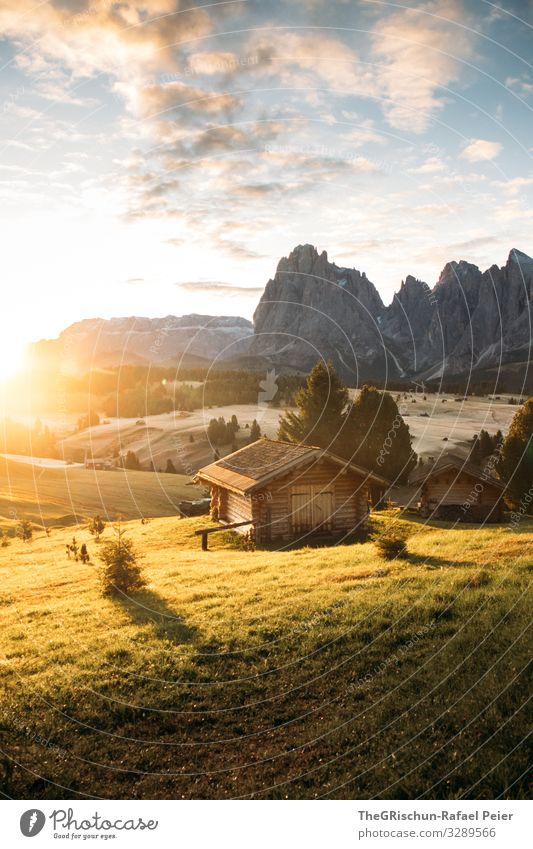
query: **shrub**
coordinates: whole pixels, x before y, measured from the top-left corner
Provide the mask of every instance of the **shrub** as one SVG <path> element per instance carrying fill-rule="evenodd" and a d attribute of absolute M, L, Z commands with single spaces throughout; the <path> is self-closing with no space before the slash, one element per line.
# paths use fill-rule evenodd
<path fill-rule="evenodd" d="M 99 515 L 95 515 L 88 523 L 88 528 L 90 532 L 95 538 L 98 543 L 101 535 L 105 529 L 105 523 Z"/>
<path fill-rule="evenodd" d="M 33 531 L 32 526 L 29 520 L 23 519 L 17 527 L 17 536 L 25 542 L 31 542 L 33 535 Z"/>
<path fill-rule="evenodd" d="M 253 534 L 252 532 L 242 533 L 238 533 L 230 529 L 229 531 L 221 533 L 222 541 L 229 544 L 234 549 L 240 551 L 255 551 L 256 548 Z"/>
<path fill-rule="evenodd" d="M 132 543 L 129 539 L 125 538 L 122 528 L 118 525 L 116 529 L 118 539 L 107 542 L 103 547 L 99 555 L 104 564 L 101 574 L 103 595 L 126 594 L 141 589 L 145 584 Z"/>
<path fill-rule="evenodd" d="M 374 539 L 374 541 L 381 555 L 386 559 L 393 559 L 406 557 L 408 553 L 406 537 L 397 531 L 389 530 L 383 533 Z"/>
<path fill-rule="evenodd" d="M 2 547 L 6 547 L 9 546 L 10 542 L 8 537 L 5 531 L 4 530 L 0 530 L 0 537 L 1 543 L 0 543 Z"/>

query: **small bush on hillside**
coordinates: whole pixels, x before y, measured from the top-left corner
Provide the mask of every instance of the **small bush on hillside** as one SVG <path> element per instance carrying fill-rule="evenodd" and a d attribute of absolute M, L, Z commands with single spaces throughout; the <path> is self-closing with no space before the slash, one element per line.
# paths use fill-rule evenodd
<path fill-rule="evenodd" d="M 131 541 L 125 537 L 122 529 L 119 524 L 116 529 L 117 533 L 117 538 L 104 544 L 99 556 L 104 564 L 101 574 L 102 590 L 104 595 L 127 594 L 141 589 L 145 584 L 140 567 L 137 563 L 137 558 Z"/>
<path fill-rule="evenodd" d="M 6 547 L 10 545 L 10 542 L 8 537 L 5 531 L 4 530 L 0 530 L 0 540 L 1 540 L 0 544 L 2 547 Z"/>
<path fill-rule="evenodd" d="M 101 535 L 105 529 L 105 523 L 99 515 L 96 515 L 89 521 L 88 528 L 90 532 L 95 538 L 98 543 Z"/>
<path fill-rule="evenodd" d="M 33 537 L 33 531 L 32 526 L 30 521 L 23 519 L 17 527 L 17 536 L 25 542 L 30 542 Z"/>
<path fill-rule="evenodd" d="M 379 536 L 373 539 L 381 555 L 386 559 L 404 558 L 408 555 L 407 541 L 404 535 L 397 531 L 391 530 L 387 530 Z"/>
<path fill-rule="evenodd" d="M 221 534 L 223 541 L 228 543 L 234 549 L 240 551 L 255 551 L 256 547 L 252 532 L 240 533 L 230 530 Z"/>

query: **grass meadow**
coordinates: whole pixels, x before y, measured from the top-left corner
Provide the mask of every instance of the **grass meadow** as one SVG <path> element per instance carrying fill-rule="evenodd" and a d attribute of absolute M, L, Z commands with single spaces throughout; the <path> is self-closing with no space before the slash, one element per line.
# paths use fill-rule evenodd
<path fill-rule="evenodd" d="M 533 522 L 524 519 L 518 528 L 429 525 L 388 510 L 372 519 L 377 530 L 392 523 L 410 533 L 408 559 L 383 561 L 372 542 L 328 548 L 248 552 L 237 550 L 230 534 L 213 534 L 209 552 L 202 553 L 194 531 L 205 519 L 164 518 L 124 523 L 139 552 L 148 587 L 131 598 L 109 599 L 100 595 L 98 545 L 83 527 L 74 528 L 78 542 L 87 542 L 92 561 L 86 565 L 66 558 L 65 546 L 72 536 L 72 527 L 35 534 L 31 544 L 16 540 L 0 550 L 1 667 L 0 770 L 2 793 L 15 798 L 451 798 L 522 798 L 528 794 L 528 671 L 531 620 L 529 588 L 533 563 Z M 114 533 L 108 526 L 103 541 Z"/>
<path fill-rule="evenodd" d="M 178 501 L 202 497 L 202 491 L 200 487 L 190 485 L 190 476 L 125 470 L 96 471 L 74 466 L 43 468 L 0 458 L 0 524 L 6 528 L 24 518 L 43 526 L 74 525 L 81 519 L 100 513 L 104 517 L 114 520 L 119 515 L 126 519 L 157 516 L 176 516 Z"/>

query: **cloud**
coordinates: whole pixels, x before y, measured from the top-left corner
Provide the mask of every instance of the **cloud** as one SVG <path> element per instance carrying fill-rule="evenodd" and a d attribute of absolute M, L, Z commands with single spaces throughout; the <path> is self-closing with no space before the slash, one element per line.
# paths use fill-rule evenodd
<path fill-rule="evenodd" d="M 252 250 L 241 244 L 227 239 L 218 239 L 216 242 L 216 246 L 229 256 L 236 259 L 243 260 L 252 260 L 265 257 L 257 251 Z"/>
<path fill-rule="evenodd" d="M 361 64 L 355 51 L 337 37 L 321 33 L 298 33 L 285 31 L 282 38 L 268 38 L 263 34 L 255 36 L 251 39 L 250 53 L 261 57 L 256 69 L 257 73 L 277 75 L 282 86 L 308 87 L 319 80 L 325 83 L 332 89 L 339 89 L 338 94 L 361 93 L 374 89 L 371 72 Z"/>
<path fill-rule="evenodd" d="M 243 287 L 216 281 L 191 281 L 189 282 L 180 282 L 175 284 L 180 288 L 190 292 L 223 296 L 233 296 L 252 297 L 256 298 L 263 293 L 265 287 Z"/>
<path fill-rule="evenodd" d="M 423 174 L 429 174 L 443 172 L 446 168 L 446 164 L 438 157 L 430 157 L 421 165 L 411 170 L 412 173 Z"/>
<path fill-rule="evenodd" d="M 473 56 L 470 32 L 456 25 L 464 23 L 467 17 L 464 7 L 458 0 L 437 0 L 412 8 L 408 8 L 380 19 L 373 29 L 373 53 L 380 64 L 376 68 L 376 75 L 381 89 L 387 100 L 382 106 L 389 124 L 397 128 L 421 134 L 426 130 L 434 113 L 443 108 L 444 100 L 440 90 L 459 78 L 463 62 Z"/>
<path fill-rule="evenodd" d="M 498 142 L 480 139 L 471 139 L 466 145 L 460 154 L 462 158 L 470 162 L 488 161 L 497 157 L 503 148 L 502 144 Z"/>
<path fill-rule="evenodd" d="M 164 240 L 163 244 L 167 244 L 173 247 L 180 247 L 185 244 L 187 240 L 185 238 L 175 237 Z"/>
<path fill-rule="evenodd" d="M 506 181 L 497 182 L 495 185 L 508 194 L 513 195 L 517 195 L 523 189 L 533 185 L 533 176 L 528 177 L 518 177 L 510 179 Z"/>
<path fill-rule="evenodd" d="M 3 0 L 0 9 L 0 29 L 4 36 L 13 37 L 24 50 L 23 56 L 50 62 L 57 61 L 69 68 L 74 78 L 86 77 L 104 71 L 127 81 L 166 68 L 176 69 L 175 44 L 185 39 L 190 39 L 208 34 L 212 28 L 212 22 L 206 11 L 184 0 L 131 0 L 115 4 L 107 0 L 94 0 L 78 10 L 70 8 L 64 3 L 36 3 L 32 0 Z"/>
<path fill-rule="evenodd" d="M 209 76 L 222 75 L 231 77 L 240 72 L 243 72 L 261 64 L 268 63 L 268 57 L 260 51 L 251 54 L 241 55 L 231 52 L 200 52 L 191 54 L 187 60 L 186 73 Z"/>
<path fill-rule="evenodd" d="M 136 93 L 138 112 L 145 118 L 158 116 L 164 113 L 181 113 L 186 112 L 201 115 L 215 115 L 221 113 L 228 113 L 235 109 L 240 104 L 240 100 L 232 94 L 215 92 L 191 86 L 181 82 L 175 81 L 164 85 L 153 85 L 140 88 Z"/>
<path fill-rule="evenodd" d="M 533 83 L 528 75 L 525 74 L 517 78 L 509 77 L 505 79 L 505 86 L 512 91 L 522 96 L 527 96 L 533 94 Z"/>

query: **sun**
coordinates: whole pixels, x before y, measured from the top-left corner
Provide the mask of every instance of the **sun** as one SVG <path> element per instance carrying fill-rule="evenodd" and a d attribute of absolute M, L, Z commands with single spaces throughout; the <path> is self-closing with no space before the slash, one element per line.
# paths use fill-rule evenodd
<path fill-rule="evenodd" d="M 2 330 L 2 335 L 0 339 L 0 381 L 6 380 L 14 374 L 23 366 L 25 354 L 25 344 L 18 336 L 6 334 L 5 326 Z"/>

